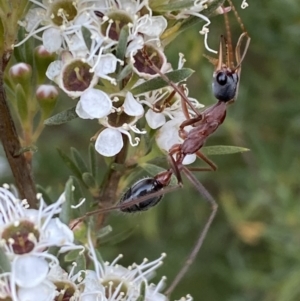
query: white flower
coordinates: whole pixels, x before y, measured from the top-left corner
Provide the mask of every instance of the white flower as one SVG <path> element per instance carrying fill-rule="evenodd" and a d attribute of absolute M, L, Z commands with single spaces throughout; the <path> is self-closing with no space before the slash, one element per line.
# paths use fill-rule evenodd
<path fill-rule="evenodd" d="M 42 3 L 34 0 L 30 1 L 39 6 L 29 9 L 24 22 L 21 22 L 22 27 L 23 25 L 28 33 L 25 39 L 24 39 L 14 46 L 20 46 L 31 37 L 35 37 L 42 32 L 42 39 L 44 47 L 50 52 L 59 51 L 63 43 L 68 41 L 68 36 L 76 32 L 80 31 L 82 25 L 88 26 L 95 21 L 89 17 L 92 12 L 91 7 L 88 9 L 86 0 L 43 0 Z M 40 24 L 43 26 L 39 28 Z"/>
<path fill-rule="evenodd" d="M 151 60 L 152 64 L 163 73 L 164 73 L 168 70 L 170 66 L 167 62 L 167 59 L 161 47 L 158 47 L 152 43 L 145 43 L 142 49 L 137 50 L 133 48 L 131 52 L 128 54 L 131 64 L 132 62 L 133 69 L 138 76 L 146 79 L 150 79 L 159 75 L 155 69 L 151 66 L 147 60 Z"/>
<path fill-rule="evenodd" d="M 55 81 L 61 89 L 71 97 L 74 98 L 81 96 L 84 92 L 92 88 L 96 85 L 98 81 L 98 77 L 92 70 L 93 65 L 89 63 L 83 58 L 75 57 L 69 52 L 66 51 L 62 53 L 62 60 L 57 60 L 51 63 L 48 67 L 46 72 L 46 76 L 51 80 Z"/>
<path fill-rule="evenodd" d="M 96 61 L 94 68 L 91 70 L 95 70 L 95 74 L 99 77 L 108 80 L 113 84 L 116 85 L 116 80 L 108 75 L 109 74 L 116 72 L 117 62 L 119 62 L 122 64 L 124 63 L 118 59 L 112 54 L 111 53 L 103 55 L 100 52 L 98 55 L 97 63 Z"/>
<path fill-rule="evenodd" d="M 143 48 L 146 43 L 150 43 L 155 41 L 157 42 L 157 46 L 161 46 L 159 37 L 164 31 L 167 27 L 167 23 L 166 19 L 162 16 L 151 16 L 147 14 L 134 21 L 133 25 L 130 28 L 128 39 L 128 45 L 126 51 L 126 57 L 130 57 L 133 62 L 133 56 L 136 55 L 137 51 Z"/>
<path fill-rule="evenodd" d="M 99 119 L 99 123 L 106 127 L 98 136 L 95 143 L 95 147 L 96 151 L 105 156 L 110 157 L 115 155 L 120 152 L 123 146 L 123 141 L 122 134 L 127 135 L 129 141 L 132 146 L 137 146 L 140 140 L 138 137 L 135 137 L 135 142 L 132 141 L 132 137 L 129 131 L 132 131 L 138 134 L 145 134 L 146 132 L 138 129 L 135 125 L 138 119 L 142 117 L 144 113 L 144 110 L 142 106 L 133 96 L 131 92 L 127 92 L 125 97 L 125 99 L 123 95 L 113 96 L 114 112 L 106 117 Z"/>
<path fill-rule="evenodd" d="M 97 258 L 94 248 L 92 244 L 90 234 L 88 235 L 89 249 L 89 255 L 93 262 L 95 269 L 95 273 L 90 273 L 88 281 L 85 280 L 86 287 L 90 281 L 88 290 L 90 295 L 94 295 L 92 289 L 95 289 L 94 294 L 95 297 L 99 295 L 103 294 L 103 286 L 105 290 L 105 295 L 108 301 L 116 300 L 120 298 L 125 301 L 136 300 L 140 294 L 141 285 L 145 284 L 145 299 L 150 301 L 151 300 L 167 300 L 167 297 L 158 292 L 164 287 L 165 277 L 163 277 L 157 286 L 147 283 L 154 275 L 156 269 L 162 264 L 162 260 L 167 255 L 163 254 L 159 258 L 151 262 L 146 259 L 145 258 L 141 264 L 134 264 L 130 267 L 126 268 L 116 263 L 124 256 L 120 255 L 111 263 L 100 263 Z M 88 299 L 92 301 L 97 299 Z"/>
<path fill-rule="evenodd" d="M 30 255 L 49 260 L 55 264 L 57 263 L 57 259 L 52 255 L 44 252 L 47 248 L 53 246 L 64 247 L 61 251 L 72 249 L 82 249 L 73 243 L 74 238 L 71 230 L 57 218 L 53 216 L 61 211 L 61 206 L 65 199 L 63 194 L 57 201 L 47 207 L 40 195 L 39 197 L 40 203 L 39 209 L 28 209 L 28 203 L 18 199 L 7 189 L 0 187 L 0 243 L 6 254 L 12 261 L 20 256 Z"/>

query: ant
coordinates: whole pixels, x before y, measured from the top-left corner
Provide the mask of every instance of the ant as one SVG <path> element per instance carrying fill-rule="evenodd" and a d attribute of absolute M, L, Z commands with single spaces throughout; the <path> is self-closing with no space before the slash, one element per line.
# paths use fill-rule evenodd
<path fill-rule="evenodd" d="M 243 32 L 239 38 L 235 50 L 236 65 L 234 66 L 233 54 L 230 35 L 228 16 L 224 13 L 226 29 L 227 30 L 228 40 L 221 35 L 218 57 L 217 59 L 208 58 L 215 66 L 212 86 L 214 95 L 218 101 L 201 112 L 197 112 L 187 98 L 183 90 L 174 83 L 156 67 L 149 57 L 144 53 L 145 60 L 150 67 L 156 72 L 181 96 L 183 109 L 186 119 L 179 127 L 179 135 L 184 141 L 180 144 L 176 144 L 171 147 L 168 154 L 168 160 L 171 167 L 151 178 L 142 179 L 135 183 L 124 193 L 117 206 L 93 211 L 88 213 L 84 217 L 76 219 L 76 224 L 87 217 L 102 212 L 116 209 L 128 213 L 146 211 L 159 203 L 164 195 L 183 186 L 181 172 L 183 172 L 187 178 L 210 205 L 211 211 L 209 217 L 200 233 L 196 243 L 183 266 L 165 293 L 167 296 L 171 293 L 184 276 L 190 266 L 194 261 L 201 247 L 217 211 L 218 207 L 217 203 L 211 195 L 192 173 L 192 171 L 215 171 L 217 167 L 214 162 L 204 155 L 201 150 L 206 141 L 218 128 L 225 121 L 227 106 L 235 101 L 237 96 L 241 70 L 241 64 L 245 56 L 250 43 L 250 39 L 231 1 L 232 0 L 228 0 L 231 7 L 242 28 Z M 189 168 L 183 165 L 184 158 L 190 154 L 194 154 L 208 165 L 208 167 Z M 177 185 L 173 186 L 169 186 L 173 174 L 177 180 Z M 197 117 L 190 117 L 187 106 L 191 107 Z M 245 38 L 246 40 L 243 52 L 241 56 L 241 47 Z M 189 132 L 184 129 L 188 126 L 193 126 Z"/>

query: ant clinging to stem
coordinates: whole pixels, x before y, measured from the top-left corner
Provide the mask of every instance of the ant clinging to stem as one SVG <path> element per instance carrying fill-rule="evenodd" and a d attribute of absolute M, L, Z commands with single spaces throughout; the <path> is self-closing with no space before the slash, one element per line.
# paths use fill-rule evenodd
<path fill-rule="evenodd" d="M 218 57 L 217 59 L 209 58 L 209 61 L 213 63 L 215 67 L 213 75 L 213 93 L 218 101 L 201 112 L 197 112 L 187 98 L 183 90 L 174 83 L 156 67 L 146 53 L 144 55 L 147 64 L 156 72 L 181 96 L 183 109 L 186 119 L 179 127 L 179 135 L 184 141 L 180 144 L 176 144 L 171 147 L 168 153 L 168 160 L 171 166 L 169 169 L 159 173 L 153 177 L 140 180 L 133 184 L 123 195 L 117 206 L 104 209 L 97 210 L 87 213 L 82 217 L 75 220 L 75 225 L 87 217 L 96 214 L 117 209 L 123 212 L 137 212 L 147 210 L 159 203 L 164 195 L 183 186 L 181 171 L 185 174 L 186 178 L 190 181 L 199 193 L 209 204 L 211 208 L 211 212 L 208 219 L 205 224 L 198 237 L 196 243 L 183 266 L 165 293 L 169 295 L 174 289 L 185 274 L 195 259 L 201 247 L 217 211 L 218 206 L 215 200 L 194 175 L 191 171 L 214 171 L 218 167 L 200 151 L 208 137 L 212 135 L 225 120 L 227 105 L 235 101 L 238 91 L 241 69 L 241 64 L 245 56 L 250 43 L 250 39 L 240 18 L 231 1 L 227 0 L 229 3 L 243 31 L 238 40 L 235 50 L 236 65 L 234 65 L 233 58 L 233 51 L 227 13 L 224 13 L 227 37 L 221 36 Z M 208 167 L 190 168 L 183 165 L 184 158 L 190 154 L 194 154 L 208 165 Z M 177 186 L 169 186 L 173 174 L 177 179 Z M 188 105 L 195 112 L 195 116 L 191 117 L 188 111 Z M 241 48 L 244 40 L 246 41 L 242 55 Z M 193 126 L 189 132 L 184 129 L 188 126 Z"/>

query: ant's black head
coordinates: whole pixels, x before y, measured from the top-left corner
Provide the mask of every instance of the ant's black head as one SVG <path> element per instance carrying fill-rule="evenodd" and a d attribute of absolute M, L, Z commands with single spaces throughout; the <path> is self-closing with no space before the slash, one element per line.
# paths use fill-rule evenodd
<path fill-rule="evenodd" d="M 213 91 L 214 96 L 220 101 L 228 102 L 229 101 L 234 99 L 236 95 L 238 83 L 239 80 L 237 72 L 231 72 L 227 69 L 222 69 L 215 72 L 212 85 Z"/>

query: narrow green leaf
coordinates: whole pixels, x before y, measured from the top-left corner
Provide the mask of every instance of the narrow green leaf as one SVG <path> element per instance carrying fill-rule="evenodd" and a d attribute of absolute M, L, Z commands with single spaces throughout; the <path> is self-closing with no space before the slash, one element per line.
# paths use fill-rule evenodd
<path fill-rule="evenodd" d="M 132 65 L 126 65 L 119 74 L 116 79 L 119 82 L 128 76 L 132 71 Z"/>
<path fill-rule="evenodd" d="M 86 258 L 85 258 L 84 254 L 80 254 L 77 258 L 75 262 L 76 262 L 76 267 L 75 267 L 73 272 L 74 274 L 72 275 L 76 275 L 76 274 L 81 271 L 85 271 L 86 269 Z M 84 272 L 83 274 L 82 272 L 81 274 L 84 279 L 85 275 Z"/>
<path fill-rule="evenodd" d="M 204 154 L 207 155 L 225 155 L 229 154 L 240 153 L 249 151 L 251 150 L 246 148 L 234 146 L 218 145 L 216 146 L 210 146 L 204 147 L 201 149 Z"/>
<path fill-rule="evenodd" d="M 118 245 L 122 242 L 127 241 L 129 237 L 130 237 L 134 234 L 137 229 L 137 227 L 136 225 L 132 225 L 128 227 L 126 227 L 126 230 L 120 231 L 117 232 L 119 233 L 112 233 L 111 235 L 104 237 L 102 235 L 101 240 L 101 245 L 106 245 L 111 246 Z M 97 236 L 98 238 L 98 235 Z"/>
<path fill-rule="evenodd" d="M 156 77 L 152 79 L 148 81 L 147 81 L 136 87 L 131 90 L 132 94 L 136 95 L 155 90 L 168 86 L 168 83 L 160 77 Z M 175 83 L 181 82 L 191 76 L 194 71 L 191 69 L 187 68 L 183 68 L 173 71 L 169 72 L 165 74 L 169 79 L 171 81 Z"/>
<path fill-rule="evenodd" d="M 178 1 L 174 1 L 164 4 L 160 4 L 156 6 L 156 4 L 154 7 L 152 6 L 153 11 L 158 12 L 163 12 L 176 11 L 181 10 L 185 8 L 189 8 L 193 6 L 195 1 L 193 0 L 176 0 Z"/>
<path fill-rule="evenodd" d="M 63 160 L 64 162 L 67 166 L 74 174 L 77 178 L 81 180 L 81 173 L 79 169 L 78 169 L 76 165 L 71 158 L 70 158 L 63 152 L 59 149 L 57 149 L 58 152 L 60 156 Z"/>
<path fill-rule="evenodd" d="M 96 235 L 95 235 L 97 239 L 102 238 L 106 236 L 110 233 L 111 233 L 113 229 L 112 228 L 110 225 L 105 226 L 104 228 L 102 228 L 98 231 L 97 231 Z M 102 239 L 101 242 L 102 244 Z"/>
<path fill-rule="evenodd" d="M 155 176 L 160 173 L 164 171 L 166 171 L 166 169 L 160 167 L 153 164 L 145 163 L 140 164 L 140 166 L 143 169 L 152 176 Z M 170 185 L 173 186 L 177 185 L 177 181 L 178 182 L 175 176 L 173 174 L 171 180 Z"/>
<path fill-rule="evenodd" d="M 37 184 L 36 186 L 37 192 L 41 193 L 43 198 L 46 203 L 47 204 L 49 205 L 53 203 L 53 202 L 47 191 L 41 186 Z"/>
<path fill-rule="evenodd" d="M 84 26 L 81 26 L 81 30 L 83 38 L 85 42 L 86 46 L 89 50 L 91 49 L 92 41 L 91 36 L 92 34 L 88 28 Z"/>
<path fill-rule="evenodd" d="M 80 271 L 85 270 L 86 270 L 86 260 L 83 252 L 81 251 L 83 250 L 72 250 L 65 255 L 64 258 L 66 262 L 75 262 L 76 264 L 76 266 L 73 271 L 74 275 Z"/>
<path fill-rule="evenodd" d="M 74 205 L 76 205 L 81 202 L 82 198 L 83 200 L 83 193 L 82 188 L 79 181 L 76 177 L 71 176 L 73 183 L 73 187 L 75 188 L 73 192 Z M 87 208 L 89 207 L 87 200 L 78 208 L 79 209 L 73 210 L 72 218 L 78 217 L 78 215 L 83 215 L 87 212 Z"/>
<path fill-rule="evenodd" d="M 10 272 L 11 270 L 10 261 L 8 257 L 6 255 L 3 249 L 4 248 L 0 248 L 0 270 L 1 274 L 3 273 Z"/>
<path fill-rule="evenodd" d="M 140 285 L 140 295 L 138 297 L 136 301 L 143 301 L 145 300 L 146 288 L 146 282 L 144 281 L 142 281 Z"/>
<path fill-rule="evenodd" d="M 64 257 L 65 261 L 67 262 L 71 262 L 76 261 L 76 259 L 81 255 L 79 254 L 83 251 L 81 250 L 71 250 L 73 251 L 69 251 Z"/>
<path fill-rule="evenodd" d="M 97 178 L 97 167 L 98 165 L 96 157 L 96 151 L 94 145 L 95 144 L 90 143 L 89 148 L 89 157 L 90 169 L 92 174 L 94 178 Z"/>
<path fill-rule="evenodd" d="M 194 16 L 192 16 L 184 21 L 180 27 L 179 31 L 178 29 L 178 34 L 181 33 L 192 26 L 199 23 L 204 22 L 204 20 L 198 17 Z M 214 0 L 208 7 L 208 8 L 200 12 L 203 14 L 203 15 L 208 17 L 212 15 L 216 10 L 218 7 L 224 3 L 224 0 Z"/>
<path fill-rule="evenodd" d="M 102 257 L 99 251 L 97 250 L 95 250 L 96 256 L 98 261 L 103 265 L 106 263 L 104 262 Z"/>
<path fill-rule="evenodd" d="M 76 148 L 72 147 L 71 148 L 71 155 L 73 159 L 73 161 L 76 165 L 79 170 L 80 170 L 81 174 L 88 171 L 88 169 L 81 155 Z"/>
<path fill-rule="evenodd" d="M 121 60 L 124 60 L 125 54 L 127 47 L 127 42 L 129 33 L 129 29 L 127 24 L 126 26 L 123 26 L 120 33 L 118 43 L 116 50 L 116 57 Z"/>
<path fill-rule="evenodd" d="M 95 179 L 91 173 L 87 172 L 86 172 L 82 174 L 82 179 L 84 183 L 85 183 L 87 187 L 92 188 L 97 188 L 97 184 Z"/>
<path fill-rule="evenodd" d="M 28 112 L 27 104 L 28 98 L 28 96 L 26 95 L 24 90 L 21 84 L 17 84 L 15 88 L 15 97 L 17 101 L 18 115 L 19 113 L 20 118 L 23 122 L 27 120 Z"/>
<path fill-rule="evenodd" d="M 44 124 L 50 126 L 55 125 L 59 125 L 67 122 L 72 120 L 76 118 L 78 118 L 78 116 L 75 110 L 77 106 L 73 106 L 75 107 L 70 108 L 55 115 L 49 118 L 44 121 Z"/>
<path fill-rule="evenodd" d="M 65 193 L 65 201 L 62 206 L 62 209 L 59 215 L 60 220 L 67 225 L 68 225 L 72 217 L 71 216 L 71 206 L 74 202 L 73 197 L 73 182 L 71 177 L 70 177 L 67 182 L 65 186 L 64 195 Z"/>

